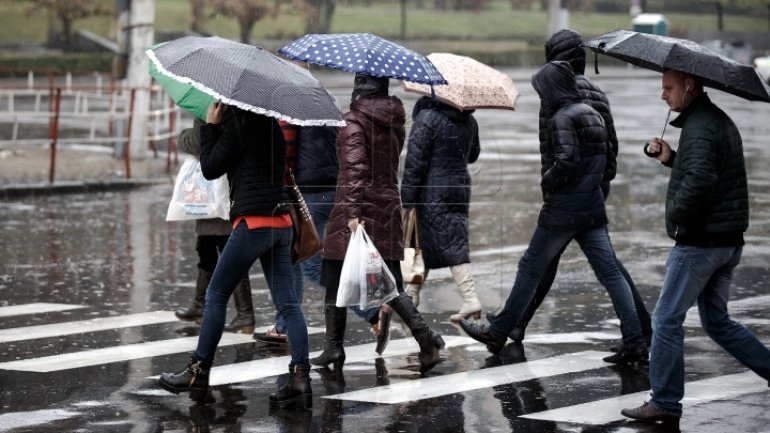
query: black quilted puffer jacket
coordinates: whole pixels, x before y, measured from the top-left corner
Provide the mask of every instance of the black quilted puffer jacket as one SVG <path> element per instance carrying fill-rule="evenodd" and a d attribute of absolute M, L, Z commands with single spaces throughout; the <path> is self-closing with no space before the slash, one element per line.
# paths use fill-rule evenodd
<path fill-rule="evenodd" d="M 476 161 L 480 152 L 477 122 L 470 112 L 462 112 L 445 104 L 424 97 L 418 101 L 413 112 L 414 123 L 411 130 L 401 187 L 401 194 L 404 207 L 417 207 L 420 241 L 426 268 L 435 269 L 469 262 L 468 222 L 469 206 L 471 195 L 471 179 L 467 165 Z"/>
<path fill-rule="evenodd" d="M 602 117 L 604 121 L 609 145 L 607 151 L 607 159 L 602 187 L 606 198 L 609 193 L 609 183 L 615 178 L 617 170 L 616 158 L 618 153 L 618 141 L 609 102 L 604 92 L 584 75 L 585 63 L 585 50 L 580 46 L 583 42 L 580 34 L 572 30 L 562 29 L 552 35 L 545 45 L 545 55 L 547 61 L 565 61 L 569 63 L 575 74 L 577 88 L 583 102 L 596 110 Z M 551 113 L 546 113 L 541 105 L 540 114 L 540 139 L 541 147 L 548 147 L 548 136 L 544 135 L 545 127 L 545 122 Z"/>
<path fill-rule="evenodd" d="M 541 183 L 544 199 L 538 221 L 539 225 L 552 230 L 568 231 L 581 230 L 606 225 L 607 220 L 601 187 L 604 175 L 606 156 L 606 133 L 601 116 L 593 109 L 582 102 L 575 85 L 574 73 L 566 62 L 549 62 L 532 76 L 532 83 L 546 109 L 555 114 L 546 121 L 549 147 L 541 150 L 542 176 Z"/>

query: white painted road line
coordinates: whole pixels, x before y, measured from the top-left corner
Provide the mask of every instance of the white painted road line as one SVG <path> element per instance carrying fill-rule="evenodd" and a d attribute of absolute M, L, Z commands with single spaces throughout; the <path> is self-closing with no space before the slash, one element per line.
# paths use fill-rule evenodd
<path fill-rule="evenodd" d="M 71 304 L 47 303 L 28 303 L 30 304 L 25 304 L 2 307 L 0 307 L 0 317 L 6 317 L 22 315 L 64 311 L 85 308 L 88 306 Z"/>
<path fill-rule="evenodd" d="M 12 361 L 0 363 L 0 370 L 7 370 L 41 372 L 51 372 L 131 360 L 136 359 L 195 351 L 198 336 L 167 340 L 124 345 L 44 357 Z M 230 346 L 239 344 L 254 343 L 252 335 L 224 333 L 218 347 Z M 311 327 L 307 330 L 311 334 L 324 332 L 324 328 Z M 266 332 L 272 325 L 255 329 L 256 332 Z"/>
<path fill-rule="evenodd" d="M 526 362 L 461 373 L 429 377 L 425 379 L 401 382 L 395 384 L 345 393 L 325 396 L 322 398 L 356 401 L 362 401 L 383 404 L 396 404 L 470 391 L 539 378 L 600 368 L 609 366 L 601 360 L 608 353 L 595 351 L 585 351 Z"/>
<path fill-rule="evenodd" d="M 282 356 L 226 365 L 212 368 L 209 382 L 211 386 L 244 382 L 287 373 L 290 360 L 290 356 Z M 380 356 L 375 353 L 376 342 L 353 346 L 345 346 L 346 358 L 346 364 L 372 360 Z M 390 341 L 382 357 L 400 356 L 419 352 L 419 346 L 413 338 L 405 338 Z M 443 336 L 447 348 L 477 343 L 476 341 L 467 337 L 449 336 Z M 311 358 L 320 355 L 321 351 L 309 353 Z"/>
<path fill-rule="evenodd" d="M 639 406 L 645 401 L 649 400 L 649 390 L 607 399 L 551 410 L 525 415 L 521 417 L 548 421 L 598 425 L 627 419 L 619 413 L 621 409 Z M 682 402 L 685 407 L 704 403 L 712 401 L 728 399 L 751 393 L 768 391 L 767 382 L 751 371 L 747 372 L 716 377 L 687 383 L 685 397 Z"/>
<path fill-rule="evenodd" d="M 172 322 L 178 321 L 173 312 L 167 311 L 151 312 L 117 316 L 70 322 L 4 329 L 0 331 L 0 343 L 62 336 L 83 333 L 107 330 Z"/>

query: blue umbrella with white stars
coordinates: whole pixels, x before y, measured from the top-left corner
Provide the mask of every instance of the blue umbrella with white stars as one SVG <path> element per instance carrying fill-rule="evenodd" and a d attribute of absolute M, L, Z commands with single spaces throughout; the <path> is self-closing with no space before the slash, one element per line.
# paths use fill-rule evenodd
<path fill-rule="evenodd" d="M 278 53 L 295 60 L 350 72 L 426 84 L 448 84 L 428 58 L 391 41 L 369 33 L 343 33 L 341 34 L 308 34 L 279 49 Z"/>

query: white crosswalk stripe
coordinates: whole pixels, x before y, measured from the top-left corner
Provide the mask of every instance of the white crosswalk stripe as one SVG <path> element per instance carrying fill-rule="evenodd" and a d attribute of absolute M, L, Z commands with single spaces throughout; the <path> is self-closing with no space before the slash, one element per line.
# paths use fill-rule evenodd
<path fill-rule="evenodd" d="M 38 314 L 42 313 L 66 311 L 76 309 L 88 308 L 83 305 L 52 303 L 31 303 L 27 304 L 0 307 L 0 317 L 6 317 L 30 314 Z"/>
<path fill-rule="evenodd" d="M 363 401 L 381 404 L 393 404 L 402 403 L 497 386 L 505 384 L 533 379 L 605 367 L 609 364 L 602 361 L 602 357 L 607 356 L 605 352 L 588 351 L 568 354 L 527 362 L 460 373 L 430 377 L 420 380 L 400 382 L 392 385 L 340 394 L 326 396 L 323 398 L 358 401 Z"/>
<path fill-rule="evenodd" d="M 522 417 L 527 418 L 560 422 L 568 422 L 582 424 L 592 424 L 599 425 L 625 419 L 620 413 L 621 409 L 640 405 L 649 398 L 649 391 L 627 394 L 619 397 L 595 401 L 547 411 L 524 415 Z M 767 383 L 751 371 L 747 372 L 715 377 L 686 383 L 686 394 L 682 402 L 685 407 L 718 400 L 727 399 L 746 394 L 767 391 Z"/>
<path fill-rule="evenodd" d="M 139 326 L 173 322 L 178 321 L 173 312 L 167 311 L 158 311 L 110 317 L 98 318 L 72 322 L 13 328 L 0 330 L 0 343 L 19 341 L 61 336 Z"/>
<path fill-rule="evenodd" d="M 196 348 L 198 337 L 182 338 L 125 345 L 51 356 L 13 361 L 0 363 L 0 370 L 9 370 L 39 372 L 47 372 L 58 371 L 137 359 L 192 351 Z M 252 335 L 224 333 L 218 347 L 223 347 L 254 342 Z M 307 331 L 311 334 L 323 332 L 323 328 L 311 327 Z M 264 332 L 273 326 L 267 326 L 255 329 L 256 332 Z"/>
<path fill-rule="evenodd" d="M 282 356 L 212 367 L 209 382 L 211 386 L 245 382 L 278 375 L 285 373 L 290 362 L 290 356 Z M 345 347 L 346 357 L 346 364 L 373 360 L 380 356 L 375 353 L 376 343 L 363 344 Z M 385 355 L 389 357 L 401 356 L 419 352 L 419 346 L 413 338 L 405 338 L 403 339 L 391 340 L 387 348 Z M 447 349 L 453 347 L 476 343 L 475 340 L 466 337 L 444 336 Z M 318 356 L 322 351 L 310 352 L 310 357 Z M 153 379 L 158 377 L 154 375 Z"/>

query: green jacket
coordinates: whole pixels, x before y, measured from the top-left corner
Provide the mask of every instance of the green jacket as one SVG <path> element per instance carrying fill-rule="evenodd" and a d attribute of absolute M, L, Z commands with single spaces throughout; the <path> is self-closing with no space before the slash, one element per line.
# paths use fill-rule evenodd
<path fill-rule="evenodd" d="M 747 180 L 740 133 L 731 119 L 708 98 L 705 93 L 700 96 L 670 124 L 682 129 L 678 148 L 666 165 L 672 168 L 667 193 L 665 215 L 667 234 L 679 244 L 705 247 L 736 246 L 743 245 L 743 233 L 748 227 L 749 217 Z"/>

